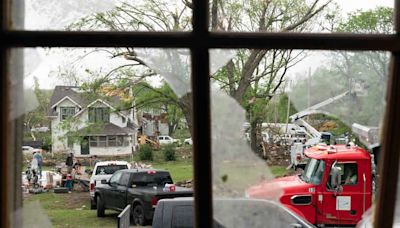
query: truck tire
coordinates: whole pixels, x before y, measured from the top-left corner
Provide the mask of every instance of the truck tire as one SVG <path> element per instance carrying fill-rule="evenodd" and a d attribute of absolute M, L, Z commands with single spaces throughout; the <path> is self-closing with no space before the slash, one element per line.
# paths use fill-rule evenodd
<path fill-rule="evenodd" d="M 133 207 L 132 211 L 133 221 L 134 225 L 138 225 L 142 226 L 146 225 L 146 221 L 144 213 L 144 210 L 142 206 L 143 205 L 137 204 Z"/>
<path fill-rule="evenodd" d="M 97 195 L 97 217 L 104 217 L 105 215 L 105 210 L 104 203 L 99 195 L 98 197 Z"/>

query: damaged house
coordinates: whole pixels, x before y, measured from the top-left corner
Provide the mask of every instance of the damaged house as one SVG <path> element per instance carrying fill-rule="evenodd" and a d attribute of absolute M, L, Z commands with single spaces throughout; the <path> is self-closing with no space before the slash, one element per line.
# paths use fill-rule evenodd
<path fill-rule="evenodd" d="M 130 154 L 135 150 L 137 143 L 137 122 L 135 112 L 133 108 L 119 110 L 123 100 L 117 96 L 96 96 L 83 91 L 78 87 L 68 86 L 56 86 L 52 95 L 48 110 L 48 115 L 51 121 L 52 143 L 52 150 L 55 152 L 71 152 L 76 156 L 90 156 L 94 155 L 101 156 L 117 156 Z"/>

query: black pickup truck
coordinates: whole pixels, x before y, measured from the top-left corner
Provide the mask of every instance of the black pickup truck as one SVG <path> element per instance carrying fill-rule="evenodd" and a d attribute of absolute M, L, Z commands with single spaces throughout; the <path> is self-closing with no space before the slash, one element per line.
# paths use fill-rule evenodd
<path fill-rule="evenodd" d="M 105 214 L 105 209 L 110 209 L 118 211 L 122 211 L 129 203 L 131 206 L 131 214 L 134 224 L 139 225 L 145 225 L 151 221 L 158 201 L 161 199 L 181 197 L 193 196 L 193 192 L 191 189 L 179 187 L 175 187 L 175 189 L 165 188 L 165 184 L 173 184 L 173 182 L 169 172 L 162 170 L 136 169 L 126 169 L 115 172 L 108 181 L 106 180 L 101 181 L 103 185 L 95 187 L 95 197 L 97 208 L 97 216 L 102 218 Z"/>

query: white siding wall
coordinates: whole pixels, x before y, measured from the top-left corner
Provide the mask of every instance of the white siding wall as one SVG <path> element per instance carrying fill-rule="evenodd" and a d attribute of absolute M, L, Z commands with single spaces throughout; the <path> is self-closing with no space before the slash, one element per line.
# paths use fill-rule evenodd
<path fill-rule="evenodd" d="M 83 157 L 87 156 L 91 156 L 95 155 L 100 156 L 113 156 L 124 155 L 128 155 L 132 153 L 132 150 L 130 145 L 126 147 L 90 147 L 89 150 L 89 154 L 87 155 L 81 155 L 81 148 L 79 144 L 74 144 L 74 155 L 79 157 L 79 156 Z"/>

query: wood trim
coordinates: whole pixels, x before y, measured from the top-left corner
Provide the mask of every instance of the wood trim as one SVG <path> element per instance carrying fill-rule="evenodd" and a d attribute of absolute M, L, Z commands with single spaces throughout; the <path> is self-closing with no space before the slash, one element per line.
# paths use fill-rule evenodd
<path fill-rule="evenodd" d="M 379 165 L 380 170 L 378 172 L 381 179 L 379 183 L 377 201 L 375 211 L 374 227 L 392 227 L 396 200 L 398 180 L 398 172 L 400 148 L 400 142 L 399 138 L 400 132 L 400 71 L 399 67 L 400 65 L 400 53 L 393 53 L 391 59 L 390 70 L 390 74 L 388 82 L 386 110 L 381 140 L 382 148 Z"/>
<path fill-rule="evenodd" d="M 0 42 L 7 46 L 14 47 L 35 47 L 39 46 L 66 47 L 155 47 L 182 48 L 200 47 L 211 48 L 248 48 L 267 49 L 271 48 L 278 49 L 297 49 L 320 50 L 367 50 L 400 51 L 400 37 L 393 34 L 342 34 L 338 33 L 334 34 L 304 33 L 237 33 L 205 32 L 198 35 L 196 31 L 190 32 L 101 32 L 56 32 L 34 31 L 6 31 L 1 34 Z"/>
<path fill-rule="evenodd" d="M 210 86 L 209 67 L 204 67 L 209 65 L 209 55 L 208 48 L 203 47 L 205 38 L 208 37 L 208 1 L 200 0 L 193 0 L 193 39 L 191 44 L 191 60 L 192 64 L 191 69 L 192 74 L 191 83 L 192 87 L 193 115 L 193 149 L 194 181 L 194 196 L 195 218 L 194 223 L 196 227 L 212 227 L 213 216 L 212 185 L 212 172 L 211 149 L 211 113 L 210 90 Z"/>

